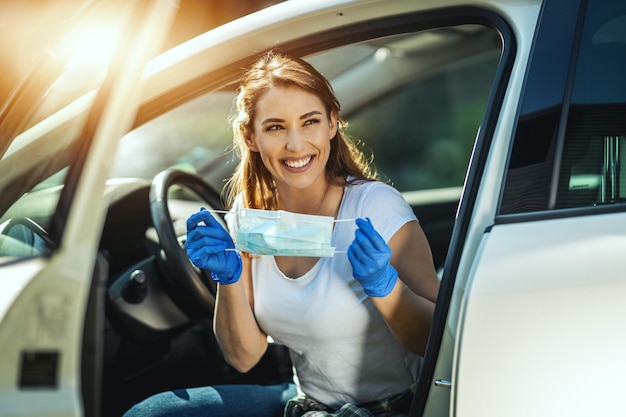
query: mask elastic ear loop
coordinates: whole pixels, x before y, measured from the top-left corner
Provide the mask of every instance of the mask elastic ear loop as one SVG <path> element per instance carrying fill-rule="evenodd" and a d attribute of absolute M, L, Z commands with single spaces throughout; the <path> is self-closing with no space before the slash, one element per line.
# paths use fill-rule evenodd
<path fill-rule="evenodd" d="M 211 213 L 222 214 L 239 214 L 233 211 L 224 210 L 206 209 L 205 207 L 205 210 Z M 239 252 L 237 249 L 233 248 L 226 248 L 223 250 L 227 252 L 231 251 L 235 252 Z M 200 222 L 203 223 L 205 222 Z"/>
<path fill-rule="evenodd" d="M 203 211 L 204 210 L 210 213 L 225 214 L 230 214 L 228 213 L 236 214 L 235 212 L 223 210 L 207 209 L 203 207 Z M 225 248 L 225 251 L 237 251 L 236 249 L 230 248 Z M 198 223 L 198 225 L 206 226 L 206 225 L 203 220 Z"/>
<path fill-rule="evenodd" d="M 357 219 L 337 219 L 332 221 L 336 222 L 334 223 L 345 222 L 353 222 Z M 335 250 L 332 255 L 337 254 L 347 254 L 348 251 L 346 250 Z"/>
<path fill-rule="evenodd" d="M 233 211 L 222 210 L 208 209 L 204 209 L 207 211 L 211 213 L 223 214 L 227 214 L 231 213 L 233 214 L 237 214 L 237 213 Z"/>

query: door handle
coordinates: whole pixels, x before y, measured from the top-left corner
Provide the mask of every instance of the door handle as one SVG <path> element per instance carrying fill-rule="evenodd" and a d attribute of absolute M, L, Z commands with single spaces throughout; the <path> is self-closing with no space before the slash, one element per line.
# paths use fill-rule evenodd
<path fill-rule="evenodd" d="M 452 381 L 451 380 L 439 379 L 434 382 L 435 386 L 444 388 L 451 389 L 452 385 Z"/>

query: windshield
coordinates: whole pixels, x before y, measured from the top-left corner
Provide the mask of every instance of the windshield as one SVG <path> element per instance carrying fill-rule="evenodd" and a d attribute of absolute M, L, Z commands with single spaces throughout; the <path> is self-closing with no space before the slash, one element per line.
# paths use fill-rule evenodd
<path fill-rule="evenodd" d="M 233 111 L 233 101 L 236 93 L 233 87 L 202 96 L 175 109 L 130 132 L 121 141 L 111 175 L 112 178 L 142 178 L 150 181 L 161 171 L 169 167 L 174 167 L 206 177 L 210 183 L 219 184 L 229 173 L 235 165 L 235 158 L 231 148 L 232 136 L 229 120 Z"/>

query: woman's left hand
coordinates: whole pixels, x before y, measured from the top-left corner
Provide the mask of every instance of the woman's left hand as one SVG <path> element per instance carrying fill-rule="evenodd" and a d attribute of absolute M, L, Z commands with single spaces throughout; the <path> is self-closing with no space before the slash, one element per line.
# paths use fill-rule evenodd
<path fill-rule="evenodd" d="M 348 249 L 347 255 L 353 269 L 353 275 L 363 286 L 366 294 L 372 297 L 383 297 L 389 294 L 393 289 L 398 278 L 398 274 L 394 267 L 390 263 L 392 253 L 390 248 L 379 233 L 374 228 L 370 220 L 359 218 L 356 221 L 357 228 L 354 240 Z"/>

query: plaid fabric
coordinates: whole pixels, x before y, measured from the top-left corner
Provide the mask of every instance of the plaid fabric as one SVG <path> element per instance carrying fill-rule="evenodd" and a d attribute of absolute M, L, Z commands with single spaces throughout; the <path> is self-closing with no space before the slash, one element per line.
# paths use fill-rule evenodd
<path fill-rule="evenodd" d="M 289 400 L 286 405 L 284 411 L 283 417 L 302 417 L 305 413 L 310 412 L 317 411 L 329 413 L 333 411 L 331 408 L 315 400 L 309 398 L 305 396 L 299 396 Z"/>
<path fill-rule="evenodd" d="M 303 414 L 303 417 L 368 417 L 373 417 L 375 416 L 365 408 L 360 408 L 352 404 L 346 404 L 338 410 L 330 413 L 325 411 L 309 411 Z"/>
<path fill-rule="evenodd" d="M 312 399 L 302 396 L 297 397 L 289 400 L 285 408 L 284 417 L 405 417 L 408 415 L 415 391 L 415 385 L 408 390 L 400 394 L 380 400 L 374 401 L 359 405 L 350 404 L 346 404 L 336 411 L 327 406 Z"/>

